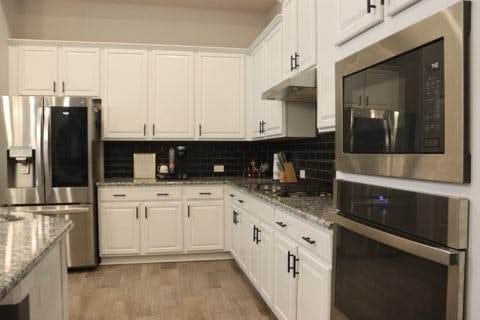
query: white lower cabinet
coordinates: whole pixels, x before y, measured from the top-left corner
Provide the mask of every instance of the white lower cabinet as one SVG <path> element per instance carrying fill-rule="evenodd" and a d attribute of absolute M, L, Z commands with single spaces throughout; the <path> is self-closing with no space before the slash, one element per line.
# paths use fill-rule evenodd
<path fill-rule="evenodd" d="M 274 239 L 274 292 L 273 311 L 279 320 L 295 320 L 297 311 L 297 281 L 294 268 L 295 261 L 294 260 L 297 253 L 297 244 L 289 239 L 289 238 L 279 233 L 276 233 Z"/>
<path fill-rule="evenodd" d="M 305 249 L 299 247 L 298 254 L 298 284 L 297 307 L 297 320 L 325 320 L 330 319 L 330 308 L 331 268 Z"/>
<path fill-rule="evenodd" d="M 182 206 L 181 202 L 154 202 L 145 204 L 144 208 L 143 227 L 142 233 L 143 235 L 143 243 L 142 252 L 145 254 L 170 253 L 181 252 L 183 251 L 183 225 Z"/>
<path fill-rule="evenodd" d="M 191 201 L 186 204 L 187 208 L 187 214 L 185 222 L 186 242 L 186 252 L 199 251 L 205 251 L 220 250 L 224 249 L 224 236 L 223 232 L 224 216 L 224 205 L 223 201 Z"/>
<path fill-rule="evenodd" d="M 261 271 L 259 291 L 262 296 L 267 304 L 270 305 L 273 303 L 274 287 L 274 273 L 271 271 L 274 270 L 274 229 L 262 222 L 260 229 L 259 239 L 260 247 L 260 265 Z"/>
<path fill-rule="evenodd" d="M 241 268 L 247 273 L 250 267 L 250 259 L 251 261 L 250 250 L 251 234 L 249 225 L 248 214 L 243 211 L 239 211 L 238 222 L 237 227 L 240 233 L 238 237 L 238 257 L 237 261 Z"/>
<path fill-rule="evenodd" d="M 139 217 L 140 203 L 119 202 L 119 203 L 100 203 L 99 225 L 100 245 L 100 255 L 133 255 L 140 254 L 140 228 Z"/>
<path fill-rule="evenodd" d="M 259 246 L 259 241 L 258 237 L 260 228 L 260 221 L 256 218 L 250 214 L 249 219 L 249 224 L 248 222 L 250 233 L 249 231 L 250 236 L 249 243 L 250 260 L 249 277 L 252 283 L 255 287 L 259 287 L 261 279 L 261 253 L 262 255 L 260 244 Z"/>

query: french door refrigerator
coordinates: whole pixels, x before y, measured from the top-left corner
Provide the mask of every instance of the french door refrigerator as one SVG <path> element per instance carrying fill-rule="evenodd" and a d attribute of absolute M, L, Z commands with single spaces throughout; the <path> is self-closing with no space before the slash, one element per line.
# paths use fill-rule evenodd
<path fill-rule="evenodd" d="M 67 234 L 67 262 L 69 268 L 93 267 L 97 266 L 95 186 L 98 169 L 97 153 L 101 148 L 99 127 L 100 107 L 92 98 L 70 97 L 3 96 L 1 100 L 0 122 L 0 204 L 14 211 L 25 211 L 51 215 L 56 215 L 74 222 L 74 228 Z"/>

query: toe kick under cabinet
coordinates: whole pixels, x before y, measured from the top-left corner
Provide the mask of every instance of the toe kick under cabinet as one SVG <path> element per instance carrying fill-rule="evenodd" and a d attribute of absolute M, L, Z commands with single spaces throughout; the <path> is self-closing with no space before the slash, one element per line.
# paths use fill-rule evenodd
<path fill-rule="evenodd" d="M 99 249 L 102 263 L 111 263 L 134 262 L 136 257 L 138 262 L 155 261 L 155 257 L 170 256 L 172 260 L 181 260 L 190 253 L 202 254 L 211 253 L 224 253 L 224 195 L 222 186 L 189 187 L 183 186 L 108 186 L 99 188 Z"/>

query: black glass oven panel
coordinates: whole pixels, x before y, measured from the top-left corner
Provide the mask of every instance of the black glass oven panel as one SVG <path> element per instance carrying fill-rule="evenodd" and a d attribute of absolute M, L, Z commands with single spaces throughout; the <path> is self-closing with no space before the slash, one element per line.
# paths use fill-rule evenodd
<path fill-rule="evenodd" d="M 88 186 L 88 133 L 87 108 L 80 107 L 76 108 L 55 107 L 51 109 L 51 151 L 52 173 L 52 187 L 84 187 Z"/>
<path fill-rule="evenodd" d="M 444 40 L 440 39 L 351 75 L 344 77 L 343 88 L 344 114 L 344 138 L 343 145 L 345 153 L 364 154 L 443 154 L 445 149 L 444 88 Z"/>
<path fill-rule="evenodd" d="M 434 242 L 447 245 L 448 223 L 448 209 L 449 203 L 448 197 L 433 195 L 362 184 L 342 181 L 337 181 L 337 209 L 341 211 L 343 215 L 353 216 L 372 223 L 394 229 L 417 238 L 422 238 L 429 242 Z"/>
<path fill-rule="evenodd" d="M 334 301 L 334 307 L 350 320 L 434 320 L 445 319 L 447 290 L 448 268 L 444 266 L 382 244 L 355 233 L 347 229 L 337 226 Z"/>

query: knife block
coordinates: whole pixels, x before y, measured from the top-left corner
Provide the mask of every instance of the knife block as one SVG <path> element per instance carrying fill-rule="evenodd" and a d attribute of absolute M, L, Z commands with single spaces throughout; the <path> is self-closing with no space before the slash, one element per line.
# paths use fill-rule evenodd
<path fill-rule="evenodd" d="M 282 179 L 280 179 L 280 182 L 285 183 L 297 183 L 298 181 L 296 175 L 294 166 L 292 162 L 286 162 L 284 165 L 284 170 L 282 175 Z"/>

